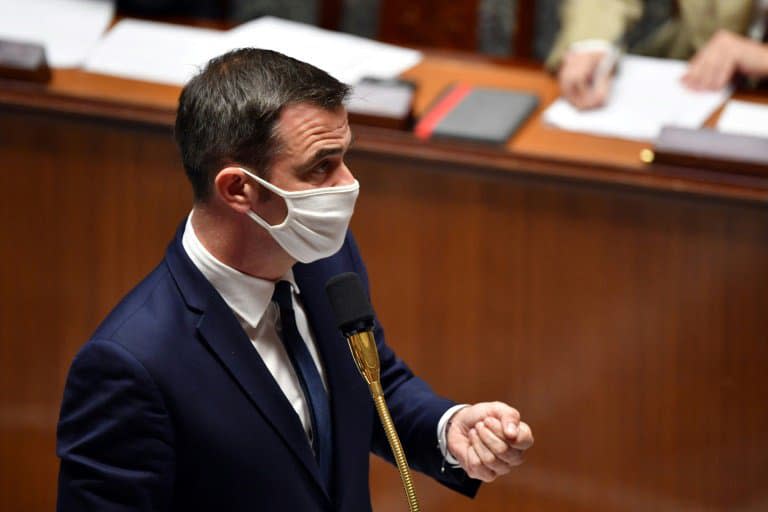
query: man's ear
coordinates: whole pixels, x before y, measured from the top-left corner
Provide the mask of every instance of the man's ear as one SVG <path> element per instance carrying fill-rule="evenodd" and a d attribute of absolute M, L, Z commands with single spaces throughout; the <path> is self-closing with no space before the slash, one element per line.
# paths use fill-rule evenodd
<path fill-rule="evenodd" d="M 257 202 L 259 185 L 249 178 L 237 167 L 225 167 L 218 172 L 214 179 L 213 186 L 215 193 L 222 202 L 231 208 L 241 213 L 245 213 Z"/>

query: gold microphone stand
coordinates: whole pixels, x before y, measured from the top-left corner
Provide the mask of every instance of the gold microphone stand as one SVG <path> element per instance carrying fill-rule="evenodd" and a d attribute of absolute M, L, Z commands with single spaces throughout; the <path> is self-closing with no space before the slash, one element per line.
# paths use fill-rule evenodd
<path fill-rule="evenodd" d="M 395 459 L 407 497 L 410 512 L 419 512 L 419 507 L 405 455 L 390 415 L 385 399 L 380 380 L 380 366 L 378 353 L 373 334 L 369 331 L 364 331 L 347 336 L 347 340 L 354 359 L 361 374 L 368 385 L 377 411 Z"/>

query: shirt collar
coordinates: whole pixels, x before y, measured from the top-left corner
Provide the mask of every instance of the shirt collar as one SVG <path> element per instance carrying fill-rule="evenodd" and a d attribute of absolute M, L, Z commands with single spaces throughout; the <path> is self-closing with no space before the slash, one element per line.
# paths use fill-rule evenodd
<path fill-rule="evenodd" d="M 188 215 L 182 239 L 182 246 L 193 263 L 220 294 L 226 303 L 241 320 L 253 327 L 258 325 L 270 304 L 274 290 L 275 282 L 269 280 L 253 277 L 225 264 L 213 256 L 204 246 L 195 233 L 191 220 L 194 214 L 194 210 Z M 291 269 L 279 279 L 289 281 L 295 293 L 300 293 Z"/>

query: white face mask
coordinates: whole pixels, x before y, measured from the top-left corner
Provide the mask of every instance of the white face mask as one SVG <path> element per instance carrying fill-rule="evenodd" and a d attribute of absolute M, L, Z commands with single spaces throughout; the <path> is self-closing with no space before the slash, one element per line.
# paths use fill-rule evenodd
<path fill-rule="evenodd" d="M 354 208 L 359 191 L 359 184 L 356 179 L 351 185 L 308 189 L 299 191 L 285 191 L 268 182 L 245 169 L 239 168 L 245 173 L 267 189 L 284 199 L 287 206 L 287 215 L 281 224 L 271 225 L 254 211 L 248 210 L 248 216 L 269 232 L 276 242 L 291 256 L 299 262 L 308 263 L 333 255 L 341 248 Z"/>

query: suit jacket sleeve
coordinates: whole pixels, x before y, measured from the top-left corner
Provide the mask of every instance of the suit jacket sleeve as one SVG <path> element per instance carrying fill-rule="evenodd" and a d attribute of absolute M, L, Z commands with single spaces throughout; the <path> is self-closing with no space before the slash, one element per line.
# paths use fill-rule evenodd
<path fill-rule="evenodd" d="M 170 508 L 174 468 L 172 431 L 166 410 L 156 385 L 144 367 L 122 346 L 111 341 L 91 340 L 75 358 L 67 379 L 58 428 L 57 454 L 61 457 L 57 510 L 61 512 L 165 511 Z"/>
<path fill-rule="evenodd" d="M 571 44 L 588 39 L 599 39 L 614 42 L 623 37 L 625 33 L 642 15 L 643 5 L 642 0 L 563 0 L 561 8 L 561 28 L 551 51 L 547 59 L 546 64 L 549 69 L 555 69 L 560 63 L 563 56 Z"/>
<path fill-rule="evenodd" d="M 414 375 L 408 367 L 391 349 L 386 343 L 382 327 L 376 318 L 374 333 L 377 343 L 381 365 L 381 379 L 388 407 L 408 460 L 409 466 L 418 471 L 431 476 L 444 485 L 471 498 L 476 494 L 481 482 L 470 478 L 461 468 L 453 468 L 445 462 L 438 445 L 437 434 L 437 427 L 440 417 L 456 402 L 437 396 L 425 382 Z M 395 464 L 393 455 L 378 417 L 374 419 L 374 430 L 372 448 L 373 452 Z M 359 274 L 367 292 L 369 288 L 367 273 L 353 238 L 348 236 L 355 271 Z"/>

